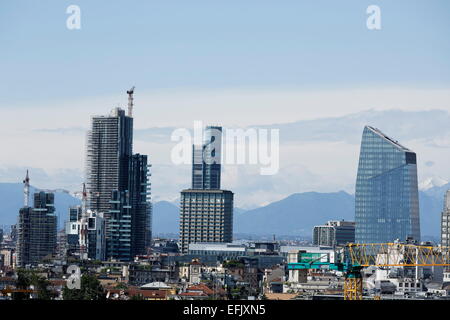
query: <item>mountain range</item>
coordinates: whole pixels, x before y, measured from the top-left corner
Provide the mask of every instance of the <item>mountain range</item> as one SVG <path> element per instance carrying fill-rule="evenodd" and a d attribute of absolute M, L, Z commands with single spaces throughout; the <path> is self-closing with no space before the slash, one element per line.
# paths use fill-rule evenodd
<path fill-rule="evenodd" d="M 321 193 L 315 192 L 295 193 L 283 199 L 255 209 L 247 210 L 235 208 L 234 213 L 234 233 L 257 235 L 278 235 L 310 237 L 313 227 L 324 223 L 329 220 L 354 220 L 354 195 L 341 191 L 332 193 Z M 444 193 L 450 188 L 450 184 L 441 184 L 419 192 L 419 198 L 421 218 L 421 232 L 423 240 L 431 240 L 438 241 L 440 236 L 440 216 L 443 205 Z M 16 222 L 19 208 L 23 205 L 23 188 L 22 184 L 0 183 L 0 225 L 10 225 Z M 177 203 L 165 201 L 159 201 L 153 204 L 153 235 L 172 234 L 177 236 L 179 224 L 179 209 Z M 67 217 L 68 208 L 73 205 L 79 204 L 80 200 L 66 192 L 59 190 L 55 190 L 55 205 L 60 228 Z M 37 189 L 32 187 L 31 193 Z"/>

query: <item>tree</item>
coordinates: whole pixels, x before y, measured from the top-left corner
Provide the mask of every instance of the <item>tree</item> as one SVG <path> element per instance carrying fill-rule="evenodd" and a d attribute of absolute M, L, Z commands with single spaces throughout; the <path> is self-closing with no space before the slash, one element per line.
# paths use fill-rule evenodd
<path fill-rule="evenodd" d="M 63 290 L 63 300 L 106 300 L 106 295 L 98 279 L 94 275 L 84 274 L 81 278 L 81 289 L 70 289 L 66 286 Z"/>
<path fill-rule="evenodd" d="M 37 294 L 36 298 L 40 300 L 51 300 L 55 295 L 48 287 L 50 286 L 50 282 L 45 278 L 36 274 L 34 271 L 29 271 L 21 269 L 17 273 L 18 277 L 16 283 L 16 288 L 22 290 L 26 290 L 33 286 Z M 13 300 L 25 300 L 29 299 L 29 294 L 22 292 L 18 292 L 13 294 Z"/>

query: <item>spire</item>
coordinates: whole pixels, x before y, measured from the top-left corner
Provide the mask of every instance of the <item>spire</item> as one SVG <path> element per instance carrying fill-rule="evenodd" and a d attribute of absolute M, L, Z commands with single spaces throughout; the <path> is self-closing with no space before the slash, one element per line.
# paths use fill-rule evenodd
<path fill-rule="evenodd" d="M 133 101 L 133 96 L 135 87 L 134 86 L 129 90 L 127 91 L 128 97 L 128 116 L 131 117 L 132 117 Z"/>
<path fill-rule="evenodd" d="M 29 183 L 30 179 L 29 178 L 29 174 L 28 170 L 27 170 L 25 179 L 23 180 L 24 186 L 24 207 L 29 207 Z"/>

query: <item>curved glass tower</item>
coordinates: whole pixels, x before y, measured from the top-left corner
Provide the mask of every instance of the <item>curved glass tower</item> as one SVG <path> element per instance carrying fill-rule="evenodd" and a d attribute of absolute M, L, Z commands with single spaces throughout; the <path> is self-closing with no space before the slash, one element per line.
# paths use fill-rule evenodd
<path fill-rule="evenodd" d="M 367 125 L 363 131 L 356 185 L 355 213 L 356 231 L 355 239 L 357 243 L 380 243 L 391 242 L 397 239 L 404 241 L 409 237 L 420 242 L 420 226 L 417 173 L 416 154 L 385 135 L 381 131 Z"/>

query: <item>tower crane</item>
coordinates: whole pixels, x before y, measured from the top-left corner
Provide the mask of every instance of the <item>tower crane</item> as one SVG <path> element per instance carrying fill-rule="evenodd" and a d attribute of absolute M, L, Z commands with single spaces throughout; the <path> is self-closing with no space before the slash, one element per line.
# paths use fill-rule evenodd
<path fill-rule="evenodd" d="M 128 98 L 128 116 L 131 117 L 132 117 L 133 101 L 134 98 L 133 97 L 135 87 L 134 86 L 129 90 L 127 90 Z"/>
<path fill-rule="evenodd" d="M 361 272 L 364 268 L 372 266 L 377 267 L 398 267 L 443 266 L 450 266 L 450 252 L 448 247 L 436 246 L 427 246 L 394 242 L 395 243 L 360 244 L 350 243 L 345 246 L 336 252 L 337 258 L 335 262 L 329 262 L 321 261 L 324 255 L 315 259 L 311 259 L 310 255 L 303 255 L 300 252 L 298 262 L 288 263 L 288 270 L 293 270 L 326 269 L 341 271 L 345 274 L 344 291 L 344 300 L 363 300 L 363 284 Z"/>

